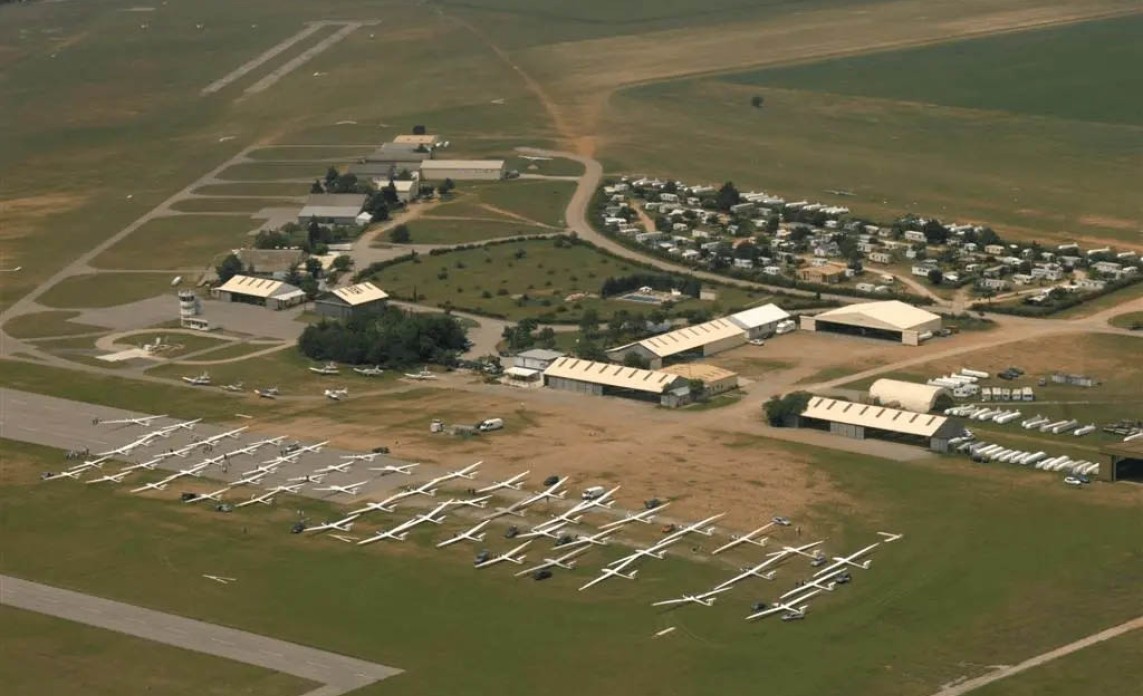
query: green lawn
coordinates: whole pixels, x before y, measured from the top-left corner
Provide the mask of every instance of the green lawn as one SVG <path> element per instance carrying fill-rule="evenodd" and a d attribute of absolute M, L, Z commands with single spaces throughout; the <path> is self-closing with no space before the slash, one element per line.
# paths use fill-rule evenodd
<path fill-rule="evenodd" d="M 316 520 L 336 513 L 323 503 L 298 500 L 227 516 L 174 504 L 171 493 L 151 498 L 127 495 L 124 489 L 40 484 L 36 474 L 59 453 L 6 442 L 0 445 L 9 464 L 0 492 L 8 517 L 3 572 L 402 667 L 406 673 L 360 694 L 514 693 L 541 690 L 547 694 L 654 693 L 667 682 L 672 694 L 742 693 L 760 682 L 787 696 L 848 692 L 901 696 L 930 693 L 949 680 L 981 672 L 977 665 L 1011 664 L 1132 617 L 1142 559 L 1135 527 L 1141 492 L 1130 487 L 1098 485 L 1082 492 L 1030 479 L 1022 472 L 965 467 L 958 462 L 891 462 L 812 448 L 794 448 L 849 494 L 854 505 L 822 507 L 805 533 L 830 537 L 831 549 L 863 546 L 882 528 L 906 533 L 905 539 L 876 551 L 872 570 L 855 572 L 855 583 L 813 603 L 809 621 L 792 625 L 741 621 L 751 601 L 777 594 L 803 572 L 796 563 L 783 568 L 775 584 L 747 583 L 709 608 L 663 612 L 648 606 L 654 600 L 708 587 L 756 553 L 720 565 L 672 560 L 646 565 L 635 583 L 614 581 L 580 594 L 574 589 L 614 552 L 588 553 L 577 570 L 541 584 L 511 578 L 503 568 L 475 573 L 470 567 L 471 548 L 432 549 L 429 543 L 461 527 L 454 523 L 413 536 L 410 543 L 361 549 L 325 539 L 285 534 L 297 507 Z M 225 588 L 201 580 L 202 569 L 240 579 Z M 1138 661 L 1120 663 L 1125 678 L 1143 678 Z M 677 626 L 676 634 L 647 648 L 653 632 Z M 395 520 L 382 515 L 365 526 L 369 530 Z M 487 546 L 499 551 L 508 545 L 494 534 Z M 440 654 L 459 656 L 441 670 Z M 83 510 L 84 515 L 58 515 L 59 509 Z M 130 577 L 149 577 L 148 583 L 125 582 Z M 345 592 L 364 583 L 369 592 Z M 401 630 L 377 630 L 379 621 Z"/>
<path fill-rule="evenodd" d="M 243 382 L 247 389 L 279 386 L 283 396 L 321 396 L 324 388 L 349 388 L 351 397 L 356 390 L 379 385 L 396 376 L 388 374 L 379 378 L 368 378 L 353 373 L 350 367 L 343 367 L 340 375 L 334 376 L 319 375 L 308 370 L 310 366 L 320 367 L 319 363 L 308 360 L 292 346 L 268 355 L 235 362 L 201 367 L 175 364 L 161 365 L 147 371 L 149 375 L 177 380 L 186 375 L 197 374 L 205 369 L 209 372 L 215 385 Z M 195 358 L 206 360 L 227 356 L 221 349 L 214 355 L 207 353 Z M 268 400 L 259 404 L 271 404 Z"/>
<path fill-rule="evenodd" d="M 516 170 L 523 174 L 532 174 L 548 176 L 582 176 L 584 172 L 584 166 L 576 161 L 563 158 L 555 158 L 548 160 L 530 160 L 520 156 L 514 156 L 507 160 L 507 169 Z"/>
<path fill-rule="evenodd" d="M 210 350 L 194 356 L 193 360 L 221 360 L 242 357 L 272 347 L 272 344 L 257 344 L 245 342 L 228 342 L 227 344 L 215 349 Z"/>
<path fill-rule="evenodd" d="M 305 179 L 309 180 L 320 179 L 326 172 L 329 165 L 317 162 L 279 162 L 268 161 L 264 162 L 243 163 L 234 165 L 224 170 L 217 177 L 226 181 L 249 182 L 269 182 L 286 180 Z"/>
<path fill-rule="evenodd" d="M 253 182 L 247 183 L 209 184 L 194 189 L 194 193 L 206 196 L 260 196 L 264 197 L 283 196 L 303 196 L 309 194 L 310 186 L 304 183 Z"/>
<path fill-rule="evenodd" d="M 1027 31 L 908 50 L 885 52 L 738 75 L 733 78 L 738 83 L 827 92 L 974 109 L 991 110 L 1075 120 L 1143 126 L 1143 75 L 1134 67 L 1143 64 L 1143 44 L 1137 39 L 1143 32 L 1143 16 L 1137 15 L 1037 31 Z"/>
<path fill-rule="evenodd" d="M 383 269 L 376 279 L 387 291 L 403 298 L 412 298 L 415 290 L 420 302 L 438 306 L 449 303 L 459 309 L 466 308 L 514 318 L 549 316 L 556 321 L 572 321 L 590 306 L 606 316 L 620 309 L 632 311 L 648 308 L 632 302 L 591 298 L 566 300 L 575 293 L 598 293 L 605 278 L 643 271 L 628 262 L 607 256 L 585 245 L 557 247 L 555 240 L 535 240 L 495 245 L 434 256 L 422 255 L 413 261 L 403 262 Z M 760 302 L 763 298 L 736 288 L 720 288 L 718 302 L 687 300 L 676 305 L 675 312 L 703 307 L 715 313 Z"/>
<path fill-rule="evenodd" d="M 467 184 L 462 183 L 458 190 L 475 193 L 479 198 L 481 203 L 505 210 L 543 224 L 559 227 L 563 225 L 564 213 L 575 189 L 574 182 L 534 180 L 513 180 L 495 183 L 475 182 Z"/>
<path fill-rule="evenodd" d="M 370 150 L 355 146 L 326 145 L 319 147 L 300 147 L 280 146 L 259 148 L 247 153 L 250 159 L 262 161 L 271 161 L 294 160 L 316 162 L 324 160 L 352 161 L 369 154 Z M 327 167 L 338 162 L 323 163 Z M 324 176 L 324 169 L 319 176 Z"/>
<path fill-rule="evenodd" d="M 155 273 L 117 273 L 111 272 L 70 276 L 46 291 L 38 300 L 46 306 L 60 308 L 94 308 L 115 306 L 166 294 L 171 295 L 174 302 L 174 290 L 171 286 L 172 277 L 165 274 Z"/>
<path fill-rule="evenodd" d="M 551 230 L 507 219 L 502 222 L 479 220 L 435 220 L 430 217 L 423 217 L 408 224 L 411 235 L 411 244 L 464 244 L 509 237 L 551 233 Z"/>
<path fill-rule="evenodd" d="M 188 215 L 159 218 L 146 223 L 126 238 L 95 258 L 93 264 L 100 268 L 123 269 L 171 270 L 208 267 L 212 261 L 249 241 L 248 233 L 258 227 L 258 223 L 243 216 Z"/>
<path fill-rule="evenodd" d="M 0 608 L 0 641 L 6 646 L 0 657 L 0 678 L 8 696 L 75 693 L 80 688 L 85 694 L 115 696 L 126 693 L 160 693 L 172 696 L 222 696 L 226 694 L 264 694 L 268 696 L 296 696 L 318 685 L 299 678 L 224 659 L 54 617 L 4 606 Z"/>
<path fill-rule="evenodd" d="M 195 198 L 181 201 L 171 206 L 176 211 L 196 213 L 221 213 L 242 212 L 253 213 L 265 208 L 300 208 L 300 204 L 296 201 L 285 199 L 257 198 Z"/>
<path fill-rule="evenodd" d="M 1123 665 L 1138 665 L 1138 655 L 1143 654 L 1143 631 L 1136 630 L 1036 667 L 1030 670 L 993 683 L 975 692 L 976 696 L 1071 696 L 1075 694 L 1128 694 L 1139 687 L 1139 675 L 1135 669 L 1123 669 Z"/>
<path fill-rule="evenodd" d="M 163 343 L 173 347 L 168 350 L 161 351 L 158 355 L 162 357 L 175 357 L 211 348 L 228 346 L 233 342 L 206 334 L 175 333 L 158 330 L 153 332 L 133 334 L 118 342 L 134 345 L 140 345 L 154 343 L 157 338 L 162 337 Z"/>
<path fill-rule="evenodd" d="M 4 324 L 4 330 L 14 338 L 39 338 L 71 335 L 107 331 L 102 327 L 80 324 L 70 320 L 79 316 L 80 312 L 68 311 L 47 311 L 32 313 L 16 317 Z"/>
<path fill-rule="evenodd" d="M 1143 326 L 1143 312 L 1130 312 L 1114 316 L 1110 319 L 1109 323 L 1116 327 L 1136 330 Z"/>

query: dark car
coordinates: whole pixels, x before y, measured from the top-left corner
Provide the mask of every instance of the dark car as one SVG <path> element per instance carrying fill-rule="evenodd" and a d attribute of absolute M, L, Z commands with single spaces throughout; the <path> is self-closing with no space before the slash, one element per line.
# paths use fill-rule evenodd
<path fill-rule="evenodd" d="M 506 531 L 504 536 L 508 539 L 511 539 L 515 537 L 519 534 L 519 528 L 516 526 L 510 526 Z"/>
<path fill-rule="evenodd" d="M 558 483 L 560 479 L 555 474 L 544 479 L 543 485 L 549 487 L 554 485 Z"/>
<path fill-rule="evenodd" d="M 290 531 L 291 534 L 299 534 L 305 531 L 306 527 L 303 522 L 298 521 L 293 524 Z"/>
<path fill-rule="evenodd" d="M 375 454 L 387 454 L 390 452 L 390 448 L 383 446 L 379 446 L 374 448 L 370 451 Z"/>
<path fill-rule="evenodd" d="M 658 507 L 662 504 L 660 500 L 656 498 L 652 498 L 644 502 L 645 509 L 649 510 L 654 509 Z"/>
<path fill-rule="evenodd" d="M 547 569 L 539 569 L 532 574 L 532 578 L 536 581 L 542 581 L 552 577 L 552 572 Z"/>

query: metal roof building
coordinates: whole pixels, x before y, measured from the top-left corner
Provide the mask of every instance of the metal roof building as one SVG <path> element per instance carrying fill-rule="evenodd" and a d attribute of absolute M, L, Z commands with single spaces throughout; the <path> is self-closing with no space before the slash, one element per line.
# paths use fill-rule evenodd
<path fill-rule="evenodd" d="M 935 415 L 814 396 L 798 418 L 798 426 L 803 427 L 820 427 L 832 433 L 858 439 L 873 437 L 926 445 L 935 451 L 948 452 L 948 440 L 960 435 L 965 431 L 960 422 L 947 416 Z"/>
<path fill-rule="evenodd" d="M 935 409 L 944 396 L 951 404 L 952 394 L 948 388 L 938 386 L 888 379 L 879 379 L 870 386 L 869 396 L 876 399 L 881 405 L 900 407 L 908 410 L 926 413 Z"/>
<path fill-rule="evenodd" d="M 753 339 L 772 335 L 775 331 L 779 322 L 789 319 L 790 315 L 775 304 L 771 303 L 751 308 L 725 317 L 730 321 L 738 325 L 747 332 L 748 338 Z"/>
<path fill-rule="evenodd" d="M 223 301 L 248 303 L 267 307 L 278 310 L 298 304 L 305 300 L 305 293 L 298 288 L 281 281 L 265 278 L 241 275 L 235 275 L 224 284 L 212 291 L 212 295 Z"/>
<path fill-rule="evenodd" d="M 1137 482 L 1143 482 L 1143 437 L 1128 441 L 1108 445 L 1102 448 L 1101 452 L 1106 458 L 1099 468 L 1100 477 L 1104 480 L 1109 481 L 1125 480 Z"/>
<path fill-rule="evenodd" d="M 633 343 L 617 347 L 606 351 L 608 358 L 620 363 L 630 354 L 637 354 L 646 359 L 651 367 L 657 369 L 672 360 L 682 360 L 689 356 L 709 356 L 745 344 L 747 340 L 746 330 L 741 325 L 726 318 L 720 318 L 697 325 L 685 327 Z"/>
<path fill-rule="evenodd" d="M 552 362 L 543 373 L 544 387 L 595 395 L 617 395 L 656 401 L 666 406 L 675 406 L 685 402 L 689 392 L 686 378 L 672 374 L 580 359 L 572 357 L 563 357 Z"/>
<path fill-rule="evenodd" d="M 697 380 L 702 382 L 707 394 L 712 396 L 738 388 L 738 373 L 712 365 L 701 363 L 682 363 L 661 368 L 661 372 L 678 375 L 689 380 Z"/>
<path fill-rule="evenodd" d="M 469 180 L 496 180 L 504 178 L 505 170 L 505 160 L 427 160 L 421 163 L 420 173 L 424 180 L 441 181 L 447 178 L 458 181 Z"/>
<path fill-rule="evenodd" d="M 337 319 L 346 319 L 356 313 L 377 310 L 384 306 L 389 295 L 384 291 L 370 282 L 364 282 L 340 288 L 327 293 L 315 300 L 315 311 L 324 316 Z"/>
<path fill-rule="evenodd" d="M 937 332 L 942 328 L 941 316 L 896 300 L 847 305 L 812 316 L 801 316 L 801 328 L 810 331 L 824 331 L 898 341 L 907 345 L 919 345 L 923 334 Z"/>
<path fill-rule="evenodd" d="M 322 224 L 347 225 L 355 224 L 358 215 L 364 207 L 367 199 L 366 194 L 310 194 L 307 198 L 304 206 L 298 214 L 298 224 L 306 224 L 312 219 Z"/>

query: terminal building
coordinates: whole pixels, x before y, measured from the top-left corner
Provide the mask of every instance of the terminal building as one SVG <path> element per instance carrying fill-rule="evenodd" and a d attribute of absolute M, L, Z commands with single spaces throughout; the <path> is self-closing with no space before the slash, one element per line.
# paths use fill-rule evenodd
<path fill-rule="evenodd" d="M 690 395 L 688 381 L 685 377 L 660 371 L 646 370 L 608 363 L 596 362 L 570 357 L 563 357 L 552 362 L 543 373 L 543 385 L 549 388 L 597 396 L 617 396 L 655 402 L 668 407 L 676 407 L 688 403 Z"/>
<path fill-rule="evenodd" d="M 938 315 L 897 300 L 853 304 L 826 311 L 813 316 L 801 316 L 801 328 L 808 331 L 829 332 L 888 340 L 914 346 L 942 329 L 942 318 Z"/>
<path fill-rule="evenodd" d="M 964 434 L 964 427 L 958 420 L 948 417 L 816 396 L 811 398 L 806 408 L 796 419 L 796 427 L 817 428 L 835 434 L 856 439 L 874 438 L 927 447 L 935 452 L 948 453 L 950 440 Z"/>

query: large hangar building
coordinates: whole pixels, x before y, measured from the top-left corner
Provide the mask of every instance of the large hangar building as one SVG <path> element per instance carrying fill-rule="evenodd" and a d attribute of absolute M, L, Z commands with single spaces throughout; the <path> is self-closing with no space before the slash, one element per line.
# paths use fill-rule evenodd
<path fill-rule="evenodd" d="M 940 331 L 942 327 L 942 318 L 938 315 L 897 300 L 853 304 L 834 309 L 812 316 L 801 316 L 801 328 L 808 331 L 829 332 L 895 341 L 908 345 L 919 345 L 923 339 Z"/>
<path fill-rule="evenodd" d="M 964 427 L 960 422 L 947 416 L 935 415 L 815 396 L 809 402 L 806 408 L 797 419 L 797 427 L 818 428 L 839 435 L 856 439 L 874 438 L 924 446 L 934 451 L 949 452 L 949 440 L 964 434 Z"/>
<path fill-rule="evenodd" d="M 646 370 L 608 363 L 597 362 L 568 357 L 562 357 L 551 363 L 543 373 L 544 387 L 599 396 L 611 395 L 657 402 L 664 406 L 673 407 L 685 404 L 690 397 L 688 380 L 683 376 L 650 370 Z"/>

